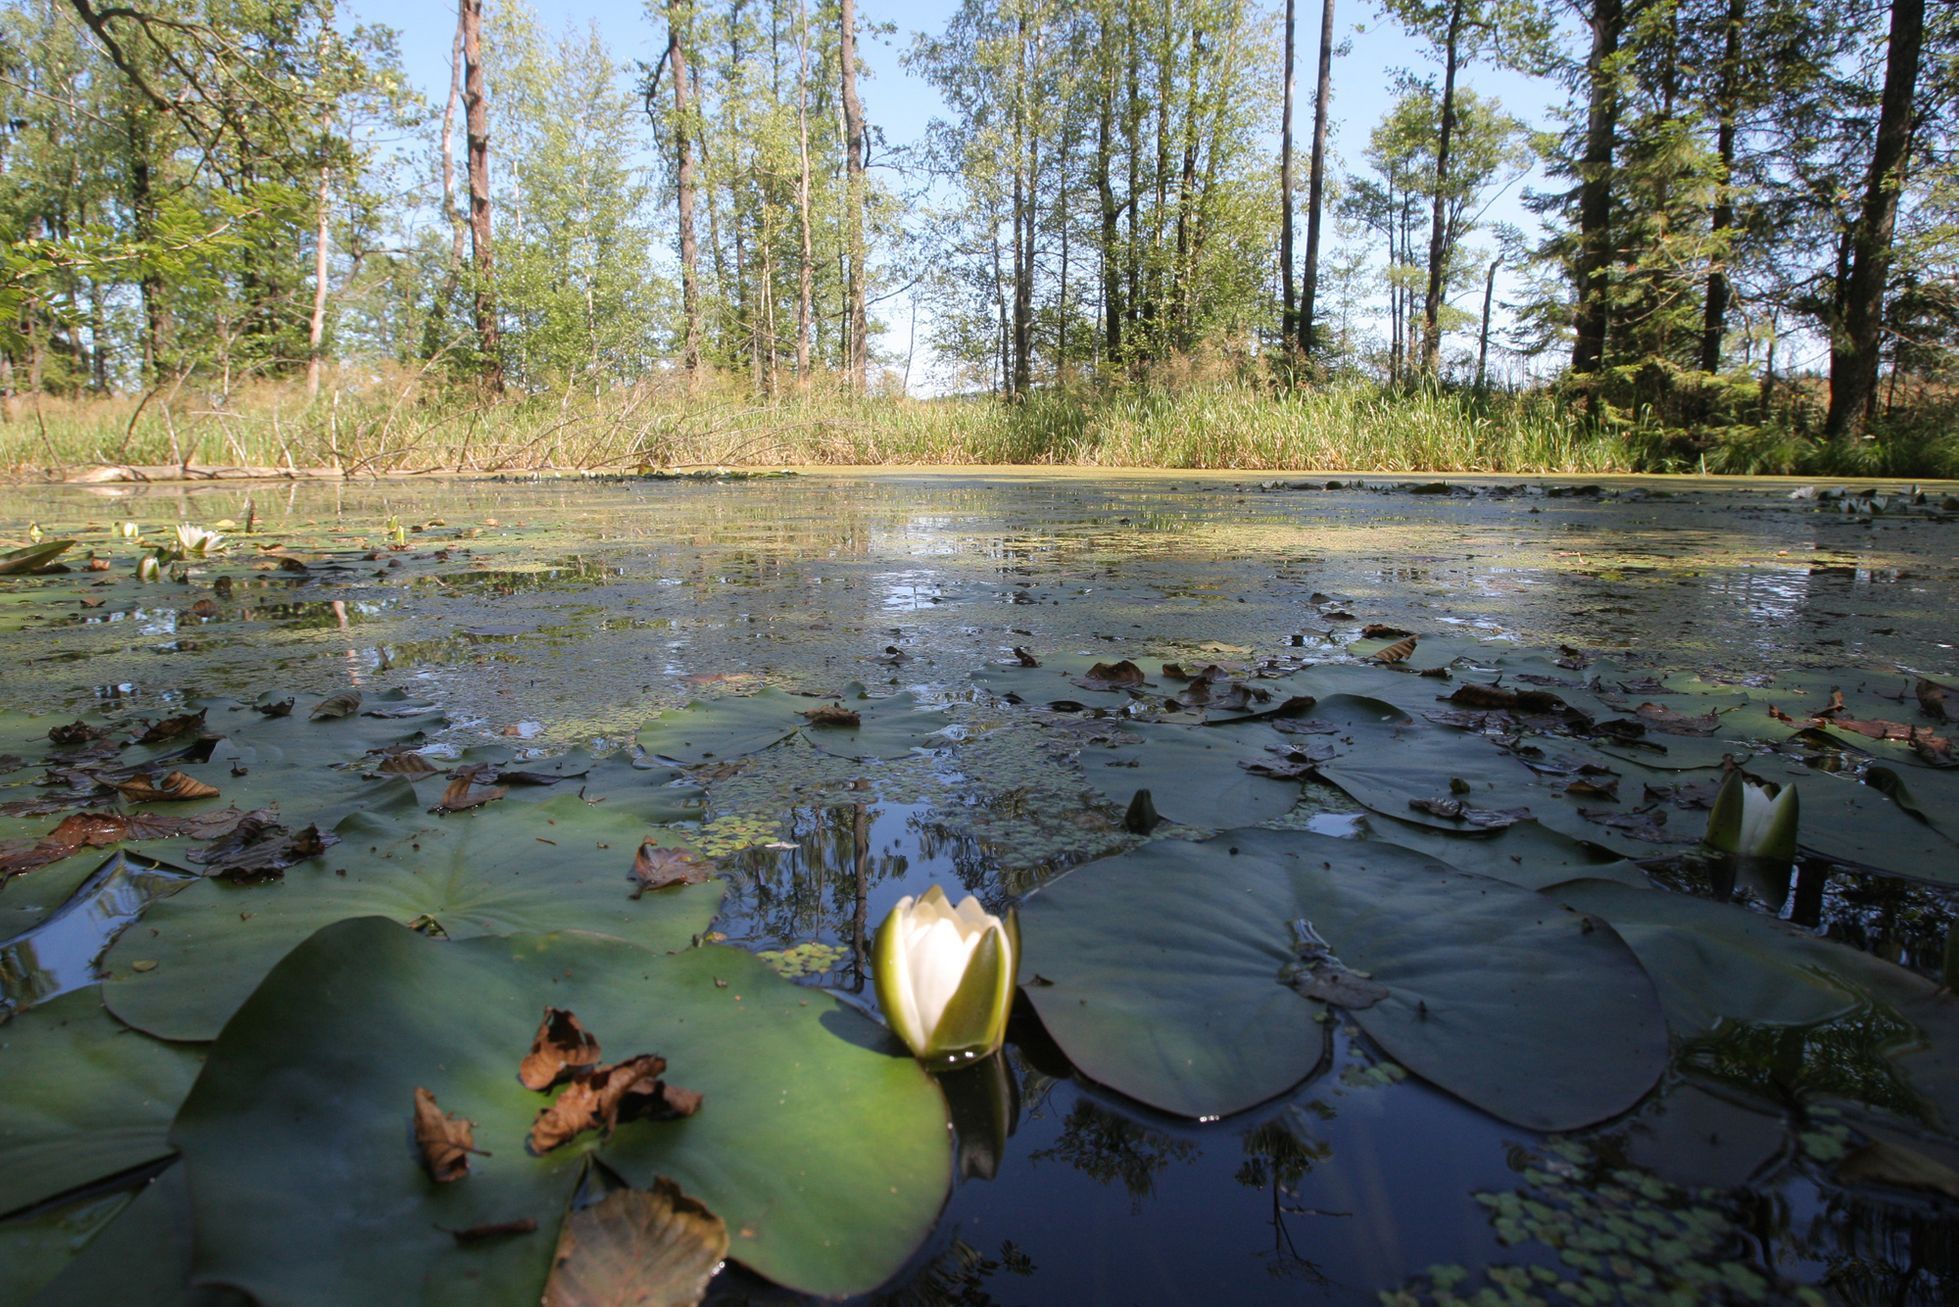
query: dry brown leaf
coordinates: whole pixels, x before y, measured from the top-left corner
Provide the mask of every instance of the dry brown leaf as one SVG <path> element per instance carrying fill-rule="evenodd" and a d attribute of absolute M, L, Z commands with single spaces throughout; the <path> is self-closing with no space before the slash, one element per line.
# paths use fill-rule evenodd
<path fill-rule="evenodd" d="M 601 1129 L 609 1133 L 621 1122 L 640 1120 L 664 1120 L 693 1115 L 702 1104 L 701 1094 L 669 1085 L 659 1078 L 666 1067 L 665 1059 L 653 1054 L 641 1054 L 612 1065 L 577 1068 L 556 1100 L 541 1110 L 533 1125 L 528 1143 L 537 1155 L 555 1149 L 587 1130 Z"/>
<path fill-rule="evenodd" d="M 601 1054 L 599 1040 L 584 1029 L 572 1011 L 547 1006 L 529 1052 L 520 1063 L 518 1078 L 526 1088 L 535 1091 L 545 1091 L 578 1068 L 598 1064 Z"/>
<path fill-rule="evenodd" d="M 143 775 L 113 785 L 129 802 L 182 801 L 216 797 L 219 793 L 218 788 L 177 770 L 172 770 L 157 780 Z"/>
<path fill-rule="evenodd" d="M 312 721 L 321 721 L 347 717 L 358 710 L 362 701 L 362 694 L 357 690 L 350 689 L 339 692 L 320 701 L 308 715 Z"/>
<path fill-rule="evenodd" d="M 1383 648 L 1371 655 L 1371 660 L 1385 664 L 1393 664 L 1402 662 L 1408 659 L 1416 649 L 1417 639 L 1411 635 Z"/>
<path fill-rule="evenodd" d="M 414 780 L 437 774 L 440 769 L 435 766 L 422 754 L 411 751 L 388 754 L 379 764 L 377 770 L 382 773 Z"/>
<path fill-rule="evenodd" d="M 469 1170 L 469 1154 L 476 1151 L 473 1139 L 473 1122 L 459 1116 L 443 1113 L 431 1092 L 418 1085 L 414 1091 L 413 1130 L 423 1165 L 432 1179 L 442 1184 L 463 1178 Z"/>
<path fill-rule="evenodd" d="M 188 860 L 205 868 L 208 876 L 235 881 L 252 881 L 276 877 L 293 864 L 321 854 L 339 839 L 311 825 L 295 832 L 266 817 L 248 814 L 240 819 L 228 834 L 187 855 Z"/>
<path fill-rule="evenodd" d="M 48 739 L 57 746 L 70 746 L 82 744 L 101 738 L 105 732 L 77 719 L 70 724 L 55 726 L 48 731 Z"/>
<path fill-rule="evenodd" d="M 860 726 L 861 720 L 859 713 L 836 704 L 828 704 L 800 713 L 814 726 L 848 728 L 856 728 Z"/>
<path fill-rule="evenodd" d="M 1146 676 L 1138 666 L 1128 659 L 1123 659 L 1113 664 L 1096 662 L 1078 682 L 1087 688 L 1102 690 L 1140 687 L 1146 683 Z"/>
<path fill-rule="evenodd" d="M 179 738 L 187 734 L 201 733 L 205 723 L 205 710 L 200 711 L 154 722 L 135 741 L 139 744 L 153 744 Z"/>
<path fill-rule="evenodd" d="M 1414 636 L 1415 632 L 1381 623 L 1370 623 L 1363 627 L 1361 633 L 1363 638 L 1399 639 Z"/>
<path fill-rule="evenodd" d="M 1022 646 L 1014 646 L 1012 651 L 1018 665 L 1024 668 L 1037 668 L 1041 665 L 1039 661 L 1029 650 Z"/>
<path fill-rule="evenodd" d="M 1925 678 L 1919 678 L 1915 685 L 1915 693 L 1922 712 L 1936 720 L 1943 721 L 1948 720 L 1945 705 L 1947 690 L 1945 686 Z"/>
<path fill-rule="evenodd" d="M 647 840 L 641 844 L 635 856 L 631 874 L 636 884 L 631 897 L 636 899 L 649 890 L 657 890 L 676 885 L 703 883 L 713 874 L 711 864 L 699 855 L 688 849 L 662 848 Z"/>
<path fill-rule="evenodd" d="M 573 1211 L 561 1227 L 543 1299 L 544 1307 L 692 1307 L 700 1302 L 730 1247 L 725 1222 L 666 1179 L 656 1179 L 652 1190 L 617 1189 L 593 1205 Z"/>
<path fill-rule="evenodd" d="M 486 766 L 461 768 L 454 771 L 441 799 L 432 811 L 448 813 L 462 811 L 502 799 L 508 791 L 504 786 L 478 785 L 476 779 L 490 769 Z"/>

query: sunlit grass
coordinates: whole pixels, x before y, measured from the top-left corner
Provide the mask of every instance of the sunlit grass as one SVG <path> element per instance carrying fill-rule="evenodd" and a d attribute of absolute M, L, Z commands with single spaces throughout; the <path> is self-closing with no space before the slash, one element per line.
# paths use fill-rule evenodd
<path fill-rule="evenodd" d="M 220 399 L 185 389 L 140 405 L 133 399 L 21 402 L 0 432 L 0 466 L 18 468 L 183 464 L 294 469 L 335 467 L 351 472 L 613 470 L 713 465 L 856 464 L 1042 464 L 1110 467 L 1226 468 L 1278 471 L 1601 473 L 1647 470 L 1759 473 L 1809 471 L 1840 474 L 1937 475 L 1959 471 L 1959 439 L 1947 434 L 1836 451 L 1798 437 L 1754 430 L 1712 442 L 1698 453 L 1600 430 L 1541 393 L 1485 396 L 1429 389 L 1395 393 L 1358 380 L 1287 392 L 1228 380 L 1096 391 L 1040 391 L 1013 405 L 982 397 L 934 399 L 853 396 L 830 384 L 758 401 L 735 381 L 678 382 L 489 400 L 469 390 L 440 389 L 396 376 L 351 384 L 309 402 L 298 387 L 264 385 Z"/>

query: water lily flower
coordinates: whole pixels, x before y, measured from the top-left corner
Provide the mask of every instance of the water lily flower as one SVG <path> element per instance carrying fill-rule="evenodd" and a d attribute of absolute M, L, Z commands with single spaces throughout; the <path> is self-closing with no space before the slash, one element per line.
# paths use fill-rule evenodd
<path fill-rule="evenodd" d="M 156 582 L 162 579 L 161 561 L 155 554 L 146 554 L 139 560 L 137 572 L 139 580 L 145 582 Z"/>
<path fill-rule="evenodd" d="M 175 552 L 182 556 L 202 557 L 222 550 L 224 537 L 220 533 L 187 523 L 179 523 L 175 530 Z"/>
<path fill-rule="evenodd" d="M 1002 1045 L 1014 991 L 1019 947 L 1017 916 L 1010 910 L 1005 920 L 988 912 L 970 895 L 955 908 L 936 885 L 920 896 L 901 899 L 878 931 L 875 956 L 877 997 L 891 1027 L 920 1060 L 930 1065 L 956 1065 L 992 1052 Z"/>
<path fill-rule="evenodd" d="M 1776 786 L 1756 781 L 1737 769 L 1729 772 L 1712 806 L 1704 842 L 1718 852 L 1787 863 L 1795 857 L 1800 803 L 1794 783 Z"/>
<path fill-rule="evenodd" d="M 120 537 L 126 540 L 135 540 L 141 535 L 141 526 L 136 520 L 124 520 L 118 523 L 117 529 Z"/>

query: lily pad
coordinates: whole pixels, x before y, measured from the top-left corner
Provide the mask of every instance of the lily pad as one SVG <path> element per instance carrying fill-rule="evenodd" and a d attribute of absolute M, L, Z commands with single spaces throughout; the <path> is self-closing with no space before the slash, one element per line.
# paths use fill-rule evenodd
<path fill-rule="evenodd" d="M 799 725 L 805 738 L 825 753 L 858 760 L 903 758 L 915 748 L 926 747 L 930 737 L 944 730 L 949 722 L 942 708 L 924 705 L 910 692 L 875 698 L 862 693 L 861 685 L 838 701 L 857 719 L 853 724 L 826 724 L 807 715 L 810 709 L 824 704 L 823 699 L 812 700 L 798 713 Z"/>
<path fill-rule="evenodd" d="M 1283 738 L 1261 723 L 1224 731 L 1182 726 L 1154 726 L 1128 732 L 1125 742 L 1111 749 L 1088 747 L 1079 754 L 1085 779 L 1112 804 L 1126 808 L 1139 789 L 1150 789 L 1157 812 L 1168 819 L 1192 826 L 1223 828 L 1255 824 L 1281 816 L 1299 800 L 1299 784 L 1248 773 L 1241 763 L 1274 760 L 1267 747 L 1283 743 Z"/>
<path fill-rule="evenodd" d="M 0 553 L 0 576 L 29 574 L 46 566 L 77 543 L 74 539 L 46 540 Z"/>
<path fill-rule="evenodd" d="M 1666 1065 L 1665 1023 L 1652 985 L 1623 941 L 1528 891 L 1455 870 L 1419 853 L 1372 843 L 1293 832 L 1237 830 L 1201 843 L 1166 840 L 1077 869 L 1030 896 L 1022 907 L 1022 987 L 1056 1041 L 1086 1075 L 1162 1110 L 1199 1118 L 1237 1111 L 1282 1093 L 1320 1064 L 1323 1006 L 1288 987 L 1302 934 L 1322 940 L 1340 966 L 1388 992 L 1350 1015 L 1396 1062 L 1504 1120 L 1539 1129 L 1570 1129 L 1614 1116 L 1642 1098 Z"/>
<path fill-rule="evenodd" d="M 661 714 L 642 727 L 637 738 L 650 766 L 694 766 L 709 762 L 728 761 L 768 748 L 790 735 L 804 722 L 798 714 L 812 702 L 769 688 L 758 693 L 689 703 L 680 709 Z"/>
<path fill-rule="evenodd" d="M 642 838 L 677 839 L 673 832 L 659 832 L 623 801 L 595 806 L 573 792 L 532 803 L 503 802 L 438 818 L 416 808 L 406 815 L 354 814 L 334 828 L 341 841 L 324 857 L 291 868 L 278 883 L 246 887 L 205 880 L 150 908 L 140 929 L 124 934 L 105 956 L 105 1001 L 120 1019 L 162 1038 L 210 1040 L 281 956 L 321 927 L 342 919 L 377 915 L 455 940 L 482 935 L 584 930 L 664 950 L 683 948 L 710 924 L 721 898 L 719 880 L 632 898 L 631 868 Z"/>
<path fill-rule="evenodd" d="M 96 1234 L 67 1267 L 32 1300 L 33 1307 L 63 1307 L 79 1303 L 116 1303 L 120 1307 L 249 1307 L 250 1298 L 223 1286 L 193 1287 L 189 1284 L 191 1245 L 189 1198 L 182 1165 L 174 1165 L 146 1184 L 108 1226 Z"/>
<path fill-rule="evenodd" d="M 237 1286 L 263 1300 L 295 1304 L 400 1301 L 405 1287 L 426 1302 L 536 1304 L 549 1269 L 556 1232 L 587 1155 L 594 1152 L 637 1188 L 667 1177 L 728 1224 L 732 1257 L 792 1290 L 837 1296 L 871 1290 L 901 1267 L 932 1226 L 951 1181 L 944 1103 L 929 1079 L 878 1025 L 836 1002 L 780 979 L 743 951 L 710 946 L 671 956 L 581 934 L 436 942 L 372 917 L 329 926 L 288 955 L 226 1028 L 173 1131 L 190 1177 L 197 1279 Z M 545 1006 L 569 1009 L 613 1051 L 660 1053 L 673 1080 L 705 1095 L 699 1111 L 681 1121 L 627 1123 L 602 1142 L 595 1132 L 539 1157 L 523 1143 L 544 1098 L 519 1084 L 515 1070 Z M 476 1156 L 464 1181 L 439 1186 L 428 1178 L 407 1136 L 411 1099 L 417 1085 L 475 1124 Z M 497 1239 L 459 1240 L 454 1232 L 535 1219 L 536 1231 Z"/>
<path fill-rule="evenodd" d="M 190 1086 L 202 1057 L 197 1052 L 170 1046 L 122 1027 L 103 1010 L 100 995 L 91 989 L 59 997 L 0 1025 L 0 1157 L 0 1216 L 170 1154 L 165 1130 Z"/>

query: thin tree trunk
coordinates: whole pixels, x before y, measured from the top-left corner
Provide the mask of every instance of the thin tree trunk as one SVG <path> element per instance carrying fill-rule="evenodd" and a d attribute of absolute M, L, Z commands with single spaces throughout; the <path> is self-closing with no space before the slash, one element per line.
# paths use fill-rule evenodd
<path fill-rule="evenodd" d="M 500 348 L 500 335 L 495 302 L 489 167 L 489 130 L 487 98 L 481 48 L 482 0 L 461 0 L 465 66 L 465 94 L 471 241 L 475 275 L 474 312 L 482 360 L 482 379 L 492 393 L 501 393 L 504 385 Z"/>
<path fill-rule="evenodd" d="M 1283 92 L 1282 96 L 1280 177 L 1281 191 L 1280 267 L 1282 291 L 1282 314 L 1281 343 L 1289 351 L 1297 325 L 1294 276 L 1293 227 L 1293 150 L 1292 137 L 1295 49 L 1295 0 L 1286 0 L 1284 15 Z"/>
<path fill-rule="evenodd" d="M 323 160 L 320 167 L 316 197 L 316 217 L 313 300 L 309 324 L 306 384 L 309 400 L 317 396 L 323 364 L 324 333 L 328 295 L 331 166 Z M 322 124 L 323 143 L 332 121 L 329 116 Z"/>
<path fill-rule="evenodd" d="M 1061 143 L 1059 191 L 1056 202 L 1056 219 L 1060 235 L 1060 258 L 1054 379 L 1057 386 L 1064 383 L 1068 357 L 1067 346 L 1070 239 L 1070 227 L 1068 206 L 1074 145 L 1074 120 L 1071 115 L 1067 120 Z"/>
<path fill-rule="evenodd" d="M 698 379 L 701 367 L 702 317 L 698 281 L 698 250 L 695 229 L 696 182 L 690 116 L 688 73 L 684 42 L 689 5 L 687 0 L 668 0 L 667 15 L 669 34 L 667 60 L 673 86 L 674 135 L 676 155 L 676 193 L 684 325 L 683 366 L 691 381 Z"/>
<path fill-rule="evenodd" d="M 1140 175 L 1142 142 L 1141 47 L 1136 11 L 1138 0 L 1131 0 L 1125 19 L 1125 36 L 1127 43 L 1127 74 L 1125 116 L 1127 160 L 1127 203 L 1126 296 L 1125 308 L 1129 358 L 1132 373 L 1140 366 L 1144 351 L 1139 342 L 1143 314 L 1142 293 L 1142 249 Z"/>
<path fill-rule="evenodd" d="M 440 147 L 443 214 L 451 230 L 450 280 L 452 284 L 460 275 L 464 259 L 466 222 L 455 197 L 455 167 L 453 136 L 455 115 L 462 93 L 464 74 L 464 37 L 463 6 L 459 3 L 457 24 L 452 44 L 451 79 L 442 122 Z"/>
<path fill-rule="evenodd" d="M 1016 22 L 1016 72 L 1011 111 L 1013 160 L 1012 167 L 1012 274 L 1013 282 L 1011 376 L 1007 389 L 1010 399 L 1023 397 L 1031 385 L 1032 273 L 1032 193 L 1036 182 L 1032 174 L 1035 148 L 1029 128 L 1029 71 L 1026 23 L 1024 15 Z"/>
<path fill-rule="evenodd" d="M 1483 301 L 1475 384 L 1475 389 L 1480 392 L 1486 387 L 1486 369 L 1493 300 L 1494 279 L 1501 260 L 1492 260 L 1488 267 Z"/>
<path fill-rule="evenodd" d="M 1331 63 L 1335 31 L 1335 0 L 1323 0 L 1315 99 L 1315 112 L 1310 162 L 1308 225 L 1300 309 L 1299 336 L 1301 351 L 1309 357 L 1320 348 L 1315 335 L 1317 288 L 1325 187 L 1325 166 L 1330 104 Z"/>
<path fill-rule="evenodd" d="M 1826 436 L 1835 440 L 1852 434 L 1865 419 L 1876 390 L 1880 360 L 1883 297 L 1889 268 L 1890 250 L 1907 160 L 1913 98 L 1923 35 L 1924 0 L 1893 0 L 1890 15 L 1889 43 L 1876 138 L 1861 213 L 1855 225 L 1842 317 L 1832 331 L 1830 402 L 1825 427 Z"/>
<path fill-rule="evenodd" d="M 846 236 L 850 262 L 849 299 L 849 364 L 852 391 L 863 391 L 868 367 L 866 245 L 864 228 L 865 210 L 865 173 L 868 149 L 862 106 L 858 97 L 855 0 L 840 0 L 840 42 L 841 88 L 846 130 L 847 205 Z"/>
<path fill-rule="evenodd" d="M 1426 287 L 1423 304 L 1423 372 L 1432 377 L 1439 375 L 1441 338 L 1439 321 L 1447 250 L 1445 217 L 1452 139 L 1455 123 L 1455 83 L 1464 0 L 1452 0 L 1444 47 L 1444 73 L 1434 183 Z"/>
<path fill-rule="evenodd" d="M 1169 300 L 1174 309 L 1173 318 L 1177 347 L 1186 352 L 1192 347 L 1191 324 L 1194 318 L 1194 248 L 1197 237 L 1196 226 L 1197 161 L 1199 150 L 1199 124 L 1198 101 L 1203 48 L 1201 29 L 1193 26 L 1190 33 L 1190 57 L 1187 77 L 1182 159 L 1179 182 L 1176 229 L 1176 254 Z"/>
<path fill-rule="evenodd" d="M 813 314 L 813 249 L 810 204 L 810 165 L 808 119 L 808 21 L 806 0 L 798 0 L 798 48 L 799 66 L 797 87 L 798 139 L 799 156 L 798 201 L 800 252 L 796 339 L 796 374 L 799 384 L 806 383 L 809 375 L 811 322 Z"/>
<path fill-rule="evenodd" d="M 1716 139 L 1719 164 L 1716 195 L 1711 214 L 1711 233 L 1717 244 L 1708 277 L 1700 354 L 1700 369 L 1711 374 L 1719 371 L 1730 289 L 1726 270 L 1734 233 L 1733 173 L 1736 145 L 1741 41 L 1747 0 L 1729 0 L 1725 24 L 1725 37 L 1716 104 L 1718 122 Z"/>
<path fill-rule="evenodd" d="M 1112 366 L 1120 362 L 1122 351 L 1123 302 L 1118 241 L 1119 210 L 1114 195 L 1111 174 L 1111 161 L 1115 91 L 1115 64 L 1106 50 L 1102 53 L 1103 75 L 1098 115 L 1095 173 L 1101 216 L 1101 262 L 1105 357 Z"/>
<path fill-rule="evenodd" d="M 1613 160 L 1619 99 L 1613 62 L 1625 22 L 1622 0 L 1596 0 L 1591 17 L 1592 45 L 1588 59 L 1589 99 L 1585 150 L 1580 170 L 1579 249 L 1574 278 L 1577 300 L 1571 373 L 1583 375 L 1596 372 L 1602 366 L 1608 317 L 1608 275 L 1611 252 L 1610 215 Z"/>

